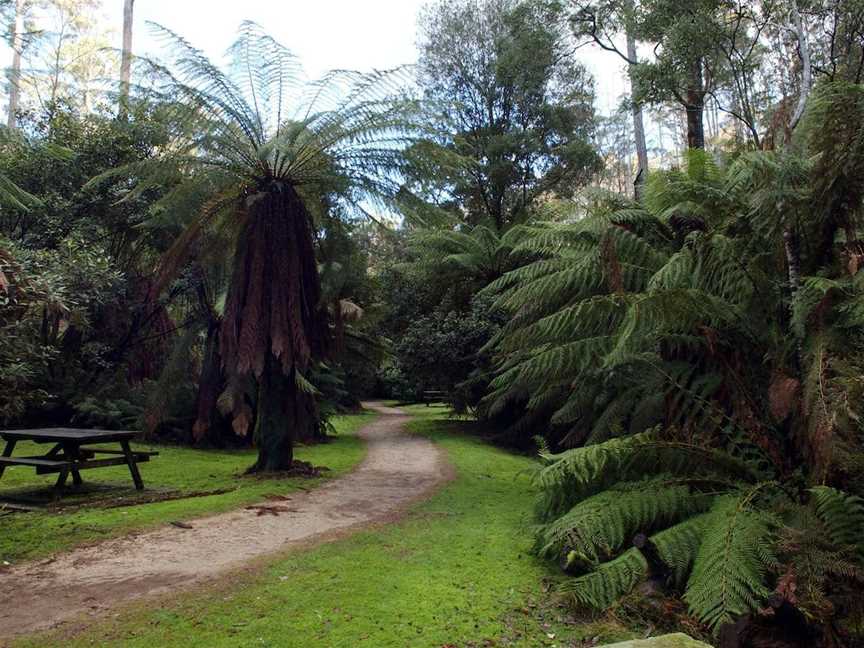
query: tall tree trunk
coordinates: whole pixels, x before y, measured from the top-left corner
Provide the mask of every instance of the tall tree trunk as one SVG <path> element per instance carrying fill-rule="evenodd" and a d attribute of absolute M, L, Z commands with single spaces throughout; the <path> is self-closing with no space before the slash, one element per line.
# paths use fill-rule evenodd
<path fill-rule="evenodd" d="M 134 0 L 124 0 L 124 9 L 122 53 L 120 76 L 119 114 L 124 117 L 128 108 L 128 103 L 130 91 L 131 77 L 132 47 L 134 7 Z"/>
<path fill-rule="evenodd" d="M 689 149 L 705 149 L 704 126 L 704 100 L 705 94 L 702 71 L 702 62 L 700 60 L 694 63 L 690 87 L 687 88 L 685 106 L 687 121 L 687 141 Z"/>
<path fill-rule="evenodd" d="M 685 106 L 687 118 L 687 143 L 689 149 L 705 149 L 702 105 L 695 100 L 689 100 L 688 104 Z"/>
<path fill-rule="evenodd" d="M 22 60 L 24 21 L 25 0 L 16 0 L 14 23 L 10 41 L 10 45 L 13 51 L 12 65 L 9 72 L 9 81 L 10 85 L 7 124 L 9 128 L 15 128 L 17 121 L 17 113 L 19 109 L 20 101 L 21 61 Z"/>
<path fill-rule="evenodd" d="M 634 70 L 638 57 L 634 32 L 631 17 L 634 10 L 633 0 L 626 0 L 625 8 L 628 13 L 628 19 L 626 29 L 626 36 L 627 56 L 629 60 L 628 71 L 630 79 L 632 112 L 634 129 L 634 135 L 638 164 L 638 168 L 634 185 L 635 196 L 637 200 L 641 197 L 642 189 L 645 182 L 648 170 L 648 157 L 641 103 L 635 101 L 634 84 Z"/>
<path fill-rule="evenodd" d="M 789 132 L 793 131 L 803 116 L 812 83 L 812 67 L 807 36 L 800 13 L 798 9 L 796 0 L 791 1 L 791 16 L 794 30 L 796 34 L 798 42 L 799 55 L 802 63 L 802 74 L 801 85 L 798 103 L 790 121 Z"/>

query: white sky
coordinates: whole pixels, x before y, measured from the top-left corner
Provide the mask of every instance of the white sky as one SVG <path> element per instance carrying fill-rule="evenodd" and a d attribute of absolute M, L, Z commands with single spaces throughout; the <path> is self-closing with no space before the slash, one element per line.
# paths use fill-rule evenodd
<path fill-rule="evenodd" d="M 318 78 L 331 69 L 349 69 L 362 71 L 391 68 L 416 62 L 417 17 L 426 0 L 136 0 L 133 51 L 139 55 L 159 55 L 159 46 L 147 23 L 155 22 L 179 34 L 217 62 L 234 39 L 237 28 L 243 20 L 253 20 L 296 55 L 310 78 Z M 596 84 L 596 108 L 600 114 L 610 114 L 627 88 L 624 66 L 616 55 L 594 48 L 584 47 L 578 51 L 578 57 L 594 76 Z M 112 34 L 114 46 L 119 50 L 121 46 L 123 0 L 102 0 L 104 28 Z M 0 41 L 0 69 L 11 63 L 11 51 L 5 42 Z M 0 112 L 5 115 L 6 97 L 0 97 Z"/>
<path fill-rule="evenodd" d="M 138 55 L 155 54 L 158 50 L 146 23 L 152 21 L 176 32 L 216 60 L 232 42 L 239 24 L 247 19 L 257 22 L 271 35 L 297 55 L 309 76 L 314 79 L 331 69 L 350 69 L 364 71 L 389 68 L 416 62 L 417 18 L 424 0 L 135 0 L 135 32 L 133 49 Z M 622 65 L 614 54 L 583 48 L 578 56 L 595 76 L 597 87 L 597 107 L 600 112 L 608 113 L 626 88 Z M 105 13 L 110 25 L 115 26 L 116 47 L 120 48 L 123 0 L 105 0 Z"/>
<path fill-rule="evenodd" d="M 135 32 L 133 48 L 138 55 L 158 52 L 149 32 L 147 21 L 155 22 L 176 32 L 215 58 L 219 57 L 231 43 L 241 22 L 248 19 L 257 22 L 272 36 L 296 54 L 310 77 L 318 77 L 330 69 L 341 68 L 360 70 L 395 67 L 415 60 L 415 26 L 421 0 L 137 0 L 135 4 Z M 110 22 L 117 25 L 116 41 L 119 49 L 121 37 L 123 0 L 105 0 L 105 10 Z"/>

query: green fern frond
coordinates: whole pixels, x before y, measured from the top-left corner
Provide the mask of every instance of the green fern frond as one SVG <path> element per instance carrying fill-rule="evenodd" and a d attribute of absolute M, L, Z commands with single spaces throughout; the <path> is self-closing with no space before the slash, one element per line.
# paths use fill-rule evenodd
<path fill-rule="evenodd" d="M 543 457 L 547 465 L 535 473 L 534 482 L 541 490 L 543 499 L 540 511 L 542 519 L 549 520 L 568 510 L 577 502 L 617 482 L 641 479 L 651 475 L 668 474 L 678 476 L 723 475 L 732 480 L 755 483 L 759 476 L 752 466 L 726 453 L 693 444 L 657 440 L 652 433 L 643 433 L 627 437 L 615 438 L 600 444 L 577 448 L 555 455 L 547 455 Z"/>
<path fill-rule="evenodd" d="M 750 506 L 750 493 L 719 498 L 712 508 L 705 528 L 703 541 L 695 560 L 684 597 L 692 613 L 701 621 L 717 632 L 722 625 L 733 621 L 741 615 L 760 609 L 772 592 L 766 583 L 769 564 L 774 555 L 771 518 Z"/>
<path fill-rule="evenodd" d="M 694 513 L 703 511 L 709 506 L 711 497 L 692 492 L 688 486 L 676 483 L 674 479 L 660 477 L 629 484 L 621 484 L 579 502 L 567 513 L 550 523 L 539 528 L 537 539 L 537 552 L 545 558 L 559 558 L 567 551 L 574 551 L 582 561 L 594 564 L 616 554 L 638 532 L 649 533 L 654 529 L 666 527 Z"/>
<path fill-rule="evenodd" d="M 864 558 L 864 499 L 826 486 L 818 486 L 810 489 L 813 505 L 818 516 L 828 530 L 832 541 L 839 545 L 858 547 L 859 551 Z"/>
<path fill-rule="evenodd" d="M 631 548 L 616 559 L 602 564 L 593 571 L 568 581 L 560 586 L 559 591 L 563 594 L 571 597 L 578 606 L 598 610 L 606 609 L 619 599 L 630 592 L 640 582 L 646 577 L 648 567 L 644 557 L 637 549 Z"/>
<path fill-rule="evenodd" d="M 685 520 L 652 536 L 651 540 L 656 547 L 659 555 L 664 564 L 672 570 L 672 579 L 677 587 L 683 586 L 690 574 L 702 543 L 706 528 L 711 517 L 711 513 L 704 513 Z M 708 496 L 704 496 L 700 504 L 709 502 Z"/>

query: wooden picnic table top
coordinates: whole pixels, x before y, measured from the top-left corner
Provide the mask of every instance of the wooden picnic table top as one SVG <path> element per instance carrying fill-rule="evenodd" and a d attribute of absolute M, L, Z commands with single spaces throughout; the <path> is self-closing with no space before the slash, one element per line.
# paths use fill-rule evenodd
<path fill-rule="evenodd" d="M 72 442 L 77 444 L 125 441 L 133 439 L 139 432 L 133 431 L 126 431 L 70 428 L 46 428 L 42 429 L 0 430 L 0 437 L 7 441 L 20 441 L 27 440 L 39 443 L 53 443 Z"/>

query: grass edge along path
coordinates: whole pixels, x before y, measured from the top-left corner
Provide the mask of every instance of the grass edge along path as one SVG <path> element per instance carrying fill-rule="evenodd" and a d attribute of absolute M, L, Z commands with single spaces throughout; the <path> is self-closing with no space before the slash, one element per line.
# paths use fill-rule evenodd
<path fill-rule="evenodd" d="M 11 514 L 0 518 L 0 565 L 43 558 L 74 547 L 151 529 L 175 521 L 186 521 L 231 510 L 262 501 L 269 494 L 284 494 L 303 489 L 312 489 L 355 468 L 365 456 L 365 445 L 355 433 L 379 415 L 371 412 L 338 416 L 333 419 L 336 436 L 328 443 L 296 448 L 296 458 L 331 469 L 319 478 L 266 478 L 242 474 L 255 461 L 255 450 L 202 450 L 172 446 L 154 446 L 135 444 L 140 447 L 153 447 L 161 453 L 151 461 L 140 466 L 147 488 L 175 488 L 179 494 L 226 490 L 217 494 L 185 497 L 147 503 L 134 503 L 135 491 L 129 489 L 128 467 L 122 466 L 94 471 L 90 478 L 95 482 L 116 485 L 119 492 L 129 492 L 130 504 L 109 508 L 83 506 L 74 510 L 64 509 Z M 53 476 L 36 476 L 32 470 L 17 468 L 7 471 L 0 483 L 0 496 L 25 486 L 51 485 Z"/>
<path fill-rule="evenodd" d="M 49 634 L 18 642 L 19 646 L 122 646 L 132 648 L 205 645 L 211 648 L 266 646 L 282 648 L 425 647 L 545 646 L 563 648 L 597 636 L 610 641 L 630 637 L 622 628 L 601 623 L 577 623 L 549 599 L 542 580 L 551 573 L 526 551 L 530 542 L 530 515 L 533 494 L 527 473 L 534 461 L 499 450 L 463 433 L 461 424 L 446 421 L 442 408 L 406 407 L 417 418 L 409 424 L 410 431 L 427 436 L 443 448 L 458 472 L 457 478 L 430 499 L 413 507 L 406 519 L 396 525 L 375 527 L 309 550 L 292 552 L 260 568 L 163 601 L 159 606 L 139 602 L 72 638 Z"/>

